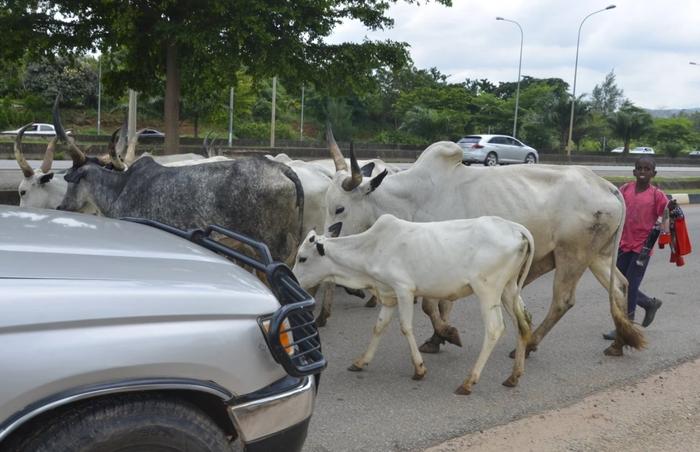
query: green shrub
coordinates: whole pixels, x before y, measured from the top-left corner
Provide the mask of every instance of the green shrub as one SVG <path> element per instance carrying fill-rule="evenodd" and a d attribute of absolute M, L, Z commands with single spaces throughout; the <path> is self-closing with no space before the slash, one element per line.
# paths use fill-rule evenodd
<path fill-rule="evenodd" d="M 677 157 L 680 153 L 684 146 L 680 142 L 674 141 L 664 143 L 661 150 L 667 155 L 673 158 Z"/>

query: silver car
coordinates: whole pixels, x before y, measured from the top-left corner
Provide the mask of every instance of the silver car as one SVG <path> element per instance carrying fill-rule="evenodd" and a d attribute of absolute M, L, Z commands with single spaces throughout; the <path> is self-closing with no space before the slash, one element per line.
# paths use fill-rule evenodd
<path fill-rule="evenodd" d="M 506 164 L 525 163 L 532 164 L 537 163 L 539 159 L 537 151 L 533 148 L 524 144 L 513 137 L 502 135 L 473 135 L 465 136 L 456 142 L 463 149 L 463 163 L 468 165 L 472 163 L 482 163 L 487 166 L 495 166 L 499 164 Z"/>
<path fill-rule="evenodd" d="M 140 220 L 123 221 L 48 210 L 0 206 L 0 360 L 3 369 L 0 390 L 0 451 L 79 451 L 154 450 L 221 451 L 242 447 L 248 451 L 301 450 L 314 406 L 319 374 L 326 364 L 313 318 L 314 300 L 299 287 L 288 266 L 271 261 L 266 246 L 221 228 L 184 232 L 159 223 Z M 211 239 L 215 232 L 255 248 L 262 257 L 253 260 Z M 265 273 L 271 288 L 224 256 L 234 259 Z"/>
<path fill-rule="evenodd" d="M 52 137 L 56 135 L 54 125 L 45 123 L 34 123 L 25 130 L 24 135 L 31 136 L 39 136 Z M 1 135 L 17 135 L 20 129 L 13 130 L 9 130 L 0 132 Z M 70 131 L 66 131 L 66 134 L 70 135 L 73 133 Z"/>

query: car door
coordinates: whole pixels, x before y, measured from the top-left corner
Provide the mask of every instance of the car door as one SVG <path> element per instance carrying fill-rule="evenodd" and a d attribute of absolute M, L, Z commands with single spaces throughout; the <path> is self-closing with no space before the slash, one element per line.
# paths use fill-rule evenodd
<path fill-rule="evenodd" d="M 44 124 L 40 124 L 39 127 L 38 132 L 40 135 L 47 136 L 51 136 L 55 135 L 54 125 Z"/>
<path fill-rule="evenodd" d="M 507 149 L 505 137 L 497 136 L 491 138 L 488 142 L 488 152 L 495 152 L 497 155 L 499 163 L 500 162 L 507 160 Z"/>
<path fill-rule="evenodd" d="M 513 138 L 509 137 L 505 138 L 506 143 L 507 155 L 508 162 L 513 163 L 519 163 L 524 162 L 525 155 L 524 154 L 524 148 L 522 144 Z"/>

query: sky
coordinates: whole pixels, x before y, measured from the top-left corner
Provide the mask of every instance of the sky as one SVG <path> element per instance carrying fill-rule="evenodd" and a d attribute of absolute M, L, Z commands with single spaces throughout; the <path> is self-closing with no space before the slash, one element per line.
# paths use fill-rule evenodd
<path fill-rule="evenodd" d="M 466 78 L 477 79 L 485 78 L 492 82 L 517 81 L 521 35 L 517 24 L 495 20 L 498 16 L 518 22 L 523 29 L 523 48 L 521 74 L 537 78 L 559 77 L 573 87 L 578 28 L 588 14 L 614 4 L 616 8 L 594 14 L 586 19 L 581 29 L 577 70 L 576 95 L 591 93 L 596 84 L 601 84 L 611 70 L 615 72 L 617 86 L 624 91 L 624 96 L 638 106 L 653 109 L 700 108 L 700 0 L 618 0 L 606 1 L 534 0 L 453 0 L 452 7 L 421 1 L 419 5 L 400 2 L 390 8 L 388 15 L 396 21 L 393 28 L 379 32 L 368 31 L 358 20 L 339 24 L 329 42 L 360 42 L 366 38 L 373 40 L 389 39 L 408 43 L 411 57 L 416 67 L 421 69 L 436 68 L 453 83 L 463 82 Z"/>

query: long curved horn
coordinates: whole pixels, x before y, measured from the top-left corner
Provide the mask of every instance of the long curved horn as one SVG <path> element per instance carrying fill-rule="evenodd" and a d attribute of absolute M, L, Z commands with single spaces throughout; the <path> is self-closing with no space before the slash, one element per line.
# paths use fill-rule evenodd
<path fill-rule="evenodd" d="M 116 148 L 117 136 L 122 128 L 118 128 L 120 129 L 115 130 L 112 135 L 110 141 L 108 145 L 108 149 L 111 160 L 112 166 L 115 171 L 124 171 L 126 168 L 124 164 L 121 160 L 117 153 Z"/>
<path fill-rule="evenodd" d="M 326 137 L 330 152 L 335 164 L 336 172 L 346 170 L 344 171 L 348 171 L 347 164 L 335 140 L 332 132 L 330 123 L 328 123 L 327 128 Z"/>
<path fill-rule="evenodd" d="M 122 159 L 126 160 L 127 140 L 128 140 L 127 136 L 128 132 L 127 127 L 128 129 L 127 121 L 125 120 L 122 126 L 118 129 L 119 133 L 118 138 L 115 145 L 115 149 L 117 153 Z"/>
<path fill-rule="evenodd" d="M 127 165 L 131 165 L 136 159 L 136 148 L 138 144 L 138 140 L 140 135 L 146 129 L 144 128 L 137 130 L 132 138 L 128 143 L 128 145 L 125 156 L 124 161 Z"/>
<path fill-rule="evenodd" d="M 57 141 L 57 137 L 53 137 L 49 142 L 46 149 L 42 163 L 40 169 L 46 175 L 51 169 L 54 157 L 54 153 Z"/>
<path fill-rule="evenodd" d="M 25 178 L 33 177 L 34 171 L 28 163 L 22 152 L 21 147 L 21 143 L 22 137 L 26 129 L 33 125 L 33 123 L 29 123 L 21 128 L 18 132 L 15 140 L 14 147 L 14 154 L 17 161 L 20 167 Z"/>
<path fill-rule="evenodd" d="M 350 191 L 359 186 L 362 181 L 362 174 L 360 170 L 359 165 L 355 156 L 353 143 L 351 140 L 350 148 L 351 170 L 351 176 L 348 176 L 342 183 L 342 188 L 347 191 Z"/>
<path fill-rule="evenodd" d="M 68 149 L 75 166 L 81 166 L 87 161 L 85 154 L 78 148 L 73 139 L 67 136 L 61 122 L 59 110 L 60 93 L 56 98 L 53 108 L 53 122 L 57 138 L 62 141 L 68 143 L 70 149 Z"/>

